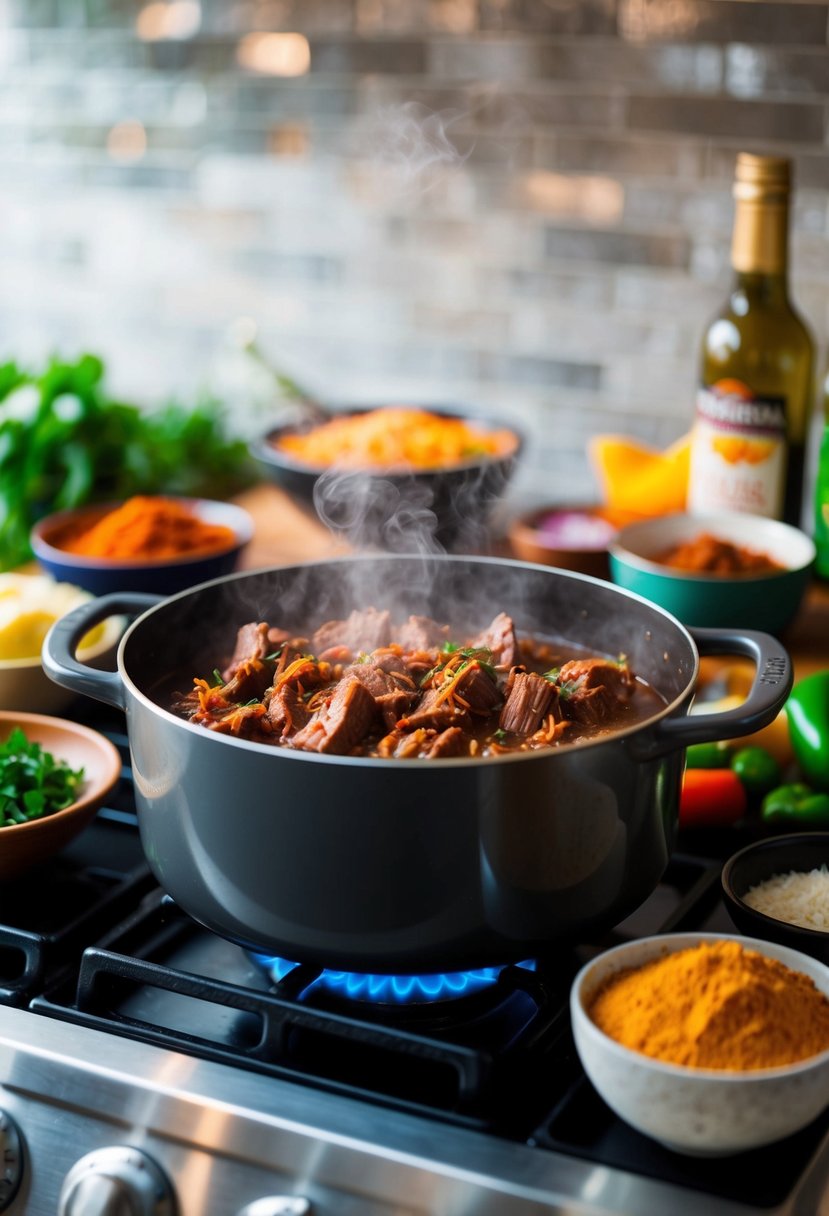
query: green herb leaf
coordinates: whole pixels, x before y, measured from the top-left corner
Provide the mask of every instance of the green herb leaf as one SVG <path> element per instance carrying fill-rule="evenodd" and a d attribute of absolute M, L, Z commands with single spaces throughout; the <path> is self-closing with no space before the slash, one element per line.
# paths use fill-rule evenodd
<path fill-rule="evenodd" d="M 72 804 L 77 798 L 82 784 L 84 772 L 82 768 L 75 770 L 46 751 L 38 743 L 29 741 L 22 729 L 15 727 L 0 748 L 0 826 L 12 823 L 20 823 L 52 814 Z"/>

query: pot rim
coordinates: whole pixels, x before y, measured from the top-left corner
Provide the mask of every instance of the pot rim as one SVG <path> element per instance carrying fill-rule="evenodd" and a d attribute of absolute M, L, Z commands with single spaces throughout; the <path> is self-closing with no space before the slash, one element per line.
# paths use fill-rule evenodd
<path fill-rule="evenodd" d="M 700 657 L 698 648 L 689 630 L 668 611 L 642 596 L 596 577 L 550 566 L 513 559 L 471 555 L 357 554 L 234 572 L 185 589 L 148 608 L 131 623 L 121 638 L 117 653 L 117 670 L 129 696 L 180 728 L 225 745 L 306 763 L 375 768 L 393 771 L 408 769 L 443 772 L 448 768 L 480 768 L 509 763 L 537 762 L 559 755 L 571 755 L 622 741 L 648 730 L 681 707 L 693 692 L 699 675 Z M 498 756 L 441 758 L 440 762 L 425 769 L 423 758 L 391 758 L 367 756 L 339 756 L 282 747 L 210 731 L 175 714 L 138 688 L 126 668 L 124 653 L 131 636 L 157 613 L 178 601 L 217 585 L 224 585 L 274 571 L 285 573 L 309 568 L 376 563 L 423 562 L 445 564 L 471 563 L 520 570 L 529 570 L 599 587 L 621 597 L 642 605 L 654 614 L 665 618 L 689 648 L 693 659 L 693 670 L 682 691 L 654 715 L 608 734 L 545 748 L 508 752 Z"/>

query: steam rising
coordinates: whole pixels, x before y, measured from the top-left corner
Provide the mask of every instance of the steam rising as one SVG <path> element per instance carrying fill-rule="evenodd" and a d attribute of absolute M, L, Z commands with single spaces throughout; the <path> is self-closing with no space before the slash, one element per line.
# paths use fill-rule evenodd
<path fill-rule="evenodd" d="M 317 480 L 314 490 L 314 505 L 321 520 L 334 531 L 343 534 L 355 549 L 431 555 L 452 551 L 471 552 L 485 547 L 488 537 L 486 522 L 491 506 L 503 490 L 509 471 L 497 462 L 485 462 L 482 466 L 425 473 L 384 476 L 350 470 L 328 470 Z"/>
<path fill-rule="evenodd" d="M 446 171 L 462 166 L 472 150 L 461 152 L 449 137 L 448 129 L 465 116 L 460 112 L 449 111 L 435 112 L 416 102 L 407 102 L 396 106 L 377 107 L 364 121 L 358 131 L 355 154 L 375 168 L 388 186 L 402 193 L 416 196 L 434 187 Z"/>

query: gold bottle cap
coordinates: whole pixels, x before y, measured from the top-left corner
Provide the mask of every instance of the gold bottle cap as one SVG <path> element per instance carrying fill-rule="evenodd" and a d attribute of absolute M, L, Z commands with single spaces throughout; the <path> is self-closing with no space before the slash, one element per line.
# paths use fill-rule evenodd
<path fill-rule="evenodd" d="M 791 185 L 791 162 L 787 158 L 746 153 L 738 153 L 735 175 L 734 192 L 735 199 L 750 201 L 784 201 L 788 196 Z"/>

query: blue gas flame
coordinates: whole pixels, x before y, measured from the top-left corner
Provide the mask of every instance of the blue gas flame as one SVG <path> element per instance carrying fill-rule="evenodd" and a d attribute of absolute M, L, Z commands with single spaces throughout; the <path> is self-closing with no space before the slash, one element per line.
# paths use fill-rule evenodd
<path fill-rule="evenodd" d="M 392 1004 L 430 1003 L 472 994 L 493 985 L 504 968 L 500 966 L 458 972 L 418 975 L 396 975 L 356 973 L 325 969 L 303 989 L 303 996 L 319 988 L 350 1000 Z M 296 963 L 277 957 L 253 955 L 255 961 L 277 984 L 295 969 Z M 517 964 L 527 970 L 535 970 L 534 960 Z"/>

